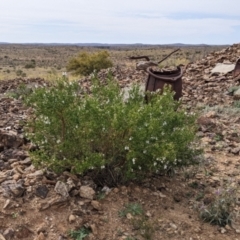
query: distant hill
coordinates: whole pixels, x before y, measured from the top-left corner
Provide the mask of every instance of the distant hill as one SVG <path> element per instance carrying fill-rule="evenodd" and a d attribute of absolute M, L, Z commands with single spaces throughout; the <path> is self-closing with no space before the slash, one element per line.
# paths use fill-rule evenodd
<path fill-rule="evenodd" d="M 89 47 L 103 48 L 120 47 L 152 47 L 156 46 L 163 47 L 161 46 L 180 47 L 201 47 L 220 46 L 231 46 L 229 45 L 219 45 L 199 44 L 185 44 L 181 43 L 161 44 L 144 44 L 140 43 L 128 44 L 124 44 L 118 43 L 120 44 L 99 43 L 16 43 L 0 42 L 0 45 L 4 45 L 8 44 L 15 45 L 15 44 L 26 45 L 46 46 L 70 46 Z"/>

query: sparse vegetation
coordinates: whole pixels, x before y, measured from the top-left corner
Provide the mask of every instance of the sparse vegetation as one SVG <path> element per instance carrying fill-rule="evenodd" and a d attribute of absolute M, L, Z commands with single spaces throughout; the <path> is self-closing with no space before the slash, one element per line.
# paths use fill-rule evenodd
<path fill-rule="evenodd" d="M 224 225 L 230 224 L 233 218 L 234 206 L 236 205 L 237 197 L 237 187 L 231 184 L 231 182 L 229 182 L 224 184 L 220 187 L 214 192 L 213 197 L 214 198 L 210 203 L 206 204 L 202 202 L 199 204 L 197 204 L 197 209 L 201 218 L 202 219 L 207 222 L 221 226 L 226 226 Z M 198 199 L 202 199 L 202 197 Z"/>
<path fill-rule="evenodd" d="M 133 216 L 141 215 L 143 214 L 143 210 L 141 205 L 138 203 L 130 203 L 126 205 L 123 210 L 120 211 L 119 214 L 120 217 L 125 217 L 128 215 L 126 214 L 131 214 Z"/>
<path fill-rule="evenodd" d="M 89 235 L 90 231 L 90 230 L 84 227 L 83 227 L 78 230 L 72 230 L 69 232 L 69 236 L 74 239 L 77 240 L 82 240 Z"/>

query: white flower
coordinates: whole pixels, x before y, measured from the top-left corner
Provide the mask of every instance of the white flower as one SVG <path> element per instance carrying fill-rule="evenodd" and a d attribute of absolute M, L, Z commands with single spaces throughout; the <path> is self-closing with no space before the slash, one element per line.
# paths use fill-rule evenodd
<path fill-rule="evenodd" d="M 129 146 L 125 146 L 125 150 L 129 150 Z"/>
<path fill-rule="evenodd" d="M 163 126 L 167 125 L 167 122 L 165 120 L 163 123 Z"/>
<path fill-rule="evenodd" d="M 55 142 L 58 144 L 62 141 L 59 139 Z"/>
<path fill-rule="evenodd" d="M 155 161 L 153 165 L 156 166 L 157 164 Z"/>
<path fill-rule="evenodd" d="M 131 137 L 129 138 L 130 142 L 133 138 Z"/>
<path fill-rule="evenodd" d="M 140 169 L 138 170 L 141 170 L 141 166 L 137 167 Z"/>
<path fill-rule="evenodd" d="M 164 169 L 167 169 L 167 165 L 164 165 Z"/>
<path fill-rule="evenodd" d="M 146 143 L 149 144 L 149 140 L 147 140 Z"/>
<path fill-rule="evenodd" d="M 134 157 L 132 160 L 133 164 L 135 164 L 136 159 Z"/>
<path fill-rule="evenodd" d="M 104 169 L 105 168 L 104 164 L 102 167 L 101 165 L 101 169 Z"/>
<path fill-rule="evenodd" d="M 147 152 L 148 151 L 144 150 L 143 153 L 146 154 Z"/>

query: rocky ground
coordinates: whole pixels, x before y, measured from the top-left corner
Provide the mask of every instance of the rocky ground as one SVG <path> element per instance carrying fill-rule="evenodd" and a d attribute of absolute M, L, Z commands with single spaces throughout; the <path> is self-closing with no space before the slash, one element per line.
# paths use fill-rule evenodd
<path fill-rule="evenodd" d="M 25 85 L 29 89 L 48 84 L 42 79 L 19 79 L 0 81 L 0 240 L 9 239 L 43 240 L 47 239 L 51 240 L 70 239 L 69 231 L 86 229 L 91 232 L 85 239 L 109 240 L 132 239 L 222 239 L 240 239 L 240 222 L 237 216 L 240 207 L 237 203 L 233 210 L 235 217 L 233 223 L 222 227 L 205 223 L 199 218 L 196 206 L 201 202 L 210 203 L 215 200 L 215 193 L 218 189 L 231 186 L 237 189 L 240 183 L 240 131 L 240 110 L 238 90 L 240 76 L 233 77 L 232 71 L 223 73 L 211 72 L 217 63 L 235 63 L 240 56 L 240 45 L 234 45 L 226 49 L 210 54 L 202 60 L 189 65 L 183 79 L 183 96 L 182 101 L 189 111 L 198 112 L 199 134 L 205 151 L 201 166 L 185 169 L 178 172 L 173 176 L 155 176 L 139 184 L 133 184 L 111 188 L 107 186 L 100 188 L 93 183 L 91 179 L 65 172 L 61 175 L 57 175 L 45 169 L 35 169 L 31 162 L 28 152 L 33 146 L 24 137 L 23 124 L 31 110 L 24 106 L 21 100 L 21 86 Z M 116 67 L 112 69 L 113 76 L 120 82 L 122 87 L 130 86 L 132 82 L 144 83 L 147 76 L 145 72 L 125 67 Z M 98 74 L 102 80 L 106 77 L 108 71 L 103 71 Z M 88 78 L 80 80 L 80 84 L 88 86 L 89 82 Z"/>

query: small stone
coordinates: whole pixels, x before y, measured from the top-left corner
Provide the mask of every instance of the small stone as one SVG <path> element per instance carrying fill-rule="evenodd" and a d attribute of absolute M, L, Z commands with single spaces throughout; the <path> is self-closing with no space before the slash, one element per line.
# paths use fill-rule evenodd
<path fill-rule="evenodd" d="M 37 232 L 39 235 L 42 231 L 43 233 L 47 231 L 47 227 L 45 223 L 43 223 L 37 228 Z"/>
<path fill-rule="evenodd" d="M 9 228 L 5 230 L 3 234 L 3 236 L 7 239 L 5 240 L 9 240 L 13 238 L 14 237 L 14 233 L 15 233 L 13 229 L 11 228 Z"/>
<path fill-rule="evenodd" d="M 68 189 L 67 185 L 64 183 L 60 181 L 58 181 L 55 186 L 54 190 L 58 193 L 64 197 L 68 197 L 69 196 Z"/>
<path fill-rule="evenodd" d="M 45 185 L 41 185 L 37 187 L 36 190 L 36 194 L 35 192 L 36 196 L 37 196 L 43 199 L 46 198 L 49 191 L 47 187 Z"/>
<path fill-rule="evenodd" d="M 102 208 L 101 204 L 97 201 L 93 200 L 91 203 L 92 207 L 97 210 L 98 210 L 98 211 L 102 209 Z"/>
<path fill-rule="evenodd" d="M 119 188 L 114 188 L 113 191 L 114 193 L 118 193 L 119 192 Z"/>
<path fill-rule="evenodd" d="M 9 159 L 8 162 L 10 164 L 17 162 L 18 162 L 18 159 Z"/>
<path fill-rule="evenodd" d="M 148 210 L 145 215 L 148 217 L 151 217 L 152 215 Z"/>
<path fill-rule="evenodd" d="M 166 198 L 167 196 L 163 194 L 160 192 L 159 191 L 159 196 L 162 198 Z"/>
<path fill-rule="evenodd" d="M 129 213 L 126 214 L 127 219 L 132 219 L 134 217 Z"/>
<path fill-rule="evenodd" d="M 90 187 L 86 186 L 82 186 L 80 187 L 80 191 L 79 193 L 82 198 L 90 199 L 92 200 L 95 194 L 95 191 Z"/>
<path fill-rule="evenodd" d="M 232 149 L 231 148 L 231 152 L 234 154 L 238 154 L 240 151 L 240 147 L 237 147 Z"/>
<path fill-rule="evenodd" d="M 21 185 L 23 184 L 12 184 L 8 185 L 8 187 L 11 193 L 16 197 L 21 197 L 25 191 L 25 188 Z"/>
<path fill-rule="evenodd" d="M 94 236 L 98 235 L 98 233 L 97 228 L 95 224 L 91 224 L 90 227 L 93 235 L 96 235 Z"/>
<path fill-rule="evenodd" d="M 72 223 L 76 221 L 76 217 L 75 216 L 71 214 L 69 217 L 69 219 L 68 219 L 70 223 Z"/>
<path fill-rule="evenodd" d="M 32 162 L 30 158 L 28 156 L 27 158 L 19 162 L 21 165 L 31 165 L 31 161 Z"/>
<path fill-rule="evenodd" d="M 5 238 L 1 233 L 0 236 L 0 240 L 7 240 Z"/>
<path fill-rule="evenodd" d="M 172 229 L 177 230 L 178 227 L 176 227 L 178 226 L 173 223 L 168 224 L 172 227 L 170 228 L 174 228 Z"/>
<path fill-rule="evenodd" d="M 221 228 L 220 231 L 223 235 L 224 234 L 228 231 L 224 228 Z"/>
<path fill-rule="evenodd" d="M 19 174 L 14 174 L 13 177 L 14 180 L 19 181 L 17 180 L 21 179 L 21 175 Z"/>
<path fill-rule="evenodd" d="M 10 203 L 10 199 L 7 199 L 3 207 L 3 209 L 6 209 L 8 207 Z"/>
<path fill-rule="evenodd" d="M 225 226 L 226 230 L 232 230 L 231 226 L 229 226 L 228 224 Z"/>
<path fill-rule="evenodd" d="M 43 233 L 41 231 L 40 234 L 33 240 L 45 240 L 46 239 Z"/>
<path fill-rule="evenodd" d="M 38 170 L 33 173 L 27 174 L 26 177 L 29 178 L 35 178 L 43 176 L 43 170 Z"/>

